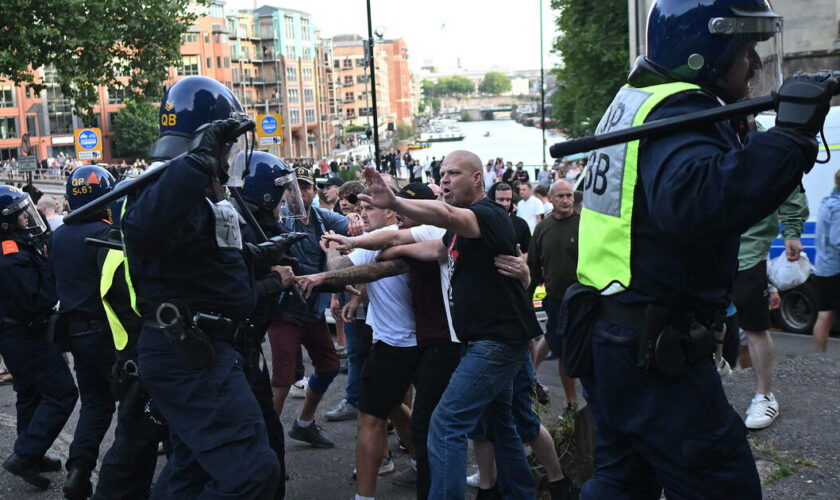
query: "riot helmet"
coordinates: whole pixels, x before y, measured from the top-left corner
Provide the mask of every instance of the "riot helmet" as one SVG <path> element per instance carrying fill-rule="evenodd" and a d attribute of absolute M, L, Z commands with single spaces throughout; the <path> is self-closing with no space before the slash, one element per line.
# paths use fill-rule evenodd
<path fill-rule="evenodd" d="M 150 149 L 149 156 L 156 161 L 172 159 L 176 156 L 189 150 L 191 140 L 199 128 L 216 120 L 236 119 L 244 121 L 249 119 L 235 95 L 225 86 L 214 79 L 202 76 L 189 76 L 176 82 L 166 90 L 161 100 L 159 111 L 160 136 Z M 226 156 L 229 167 L 227 173 L 230 179 L 227 184 L 231 186 L 241 186 L 243 176 L 246 169 L 246 158 L 249 152 L 247 135 L 242 134 L 232 146 Z"/>
<path fill-rule="evenodd" d="M 0 233 L 18 233 L 27 237 L 34 237 L 42 234 L 47 231 L 47 226 L 29 195 L 14 186 L 0 185 Z"/>
<path fill-rule="evenodd" d="M 243 185 L 239 190 L 243 199 L 263 210 L 273 212 L 283 200 L 287 211 L 294 217 L 304 217 L 303 203 L 297 178 L 294 170 L 277 157 L 268 153 L 257 151 L 251 155 Z"/>
<path fill-rule="evenodd" d="M 109 206 L 111 213 L 112 226 L 116 227 L 120 227 L 123 205 L 125 201 L 126 197 L 124 196 L 112 202 Z M 117 183 L 114 187 L 114 190 L 120 189 L 125 186 L 134 182 L 135 178 L 125 178 Z"/>
<path fill-rule="evenodd" d="M 738 97 L 761 96 L 778 89 L 781 84 L 783 51 L 782 42 L 782 17 L 773 10 L 768 0 L 655 0 L 649 13 L 647 28 L 647 59 L 664 72 L 680 80 L 723 91 Z"/>
<path fill-rule="evenodd" d="M 69 178 L 66 187 L 66 195 L 70 209 L 75 210 L 98 198 L 111 191 L 116 183 L 112 175 L 105 169 L 99 166 L 83 166 L 76 169 Z"/>

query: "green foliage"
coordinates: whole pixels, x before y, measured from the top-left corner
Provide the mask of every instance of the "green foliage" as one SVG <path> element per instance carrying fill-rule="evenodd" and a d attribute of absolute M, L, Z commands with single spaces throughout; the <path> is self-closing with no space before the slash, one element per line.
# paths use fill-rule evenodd
<path fill-rule="evenodd" d="M 427 79 L 422 81 L 423 94 L 427 97 L 437 97 L 459 95 L 469 94 L 474 92 L 475 88 L 473 82 L 468 78 L 461 76 L 453 76 L 451 77 L 441 77 L 435 82 Z"/>
<path fill-rule="evenodd" d="M 413 137 L 414 133 L 414 128 L 411 124 L 405 123 L 400 123 L 396 125 L 396 130 L 395 137 L 398 139 L 405 139 Z"/>
<path fill-rule="evenodd" d="M 61 93 L 73 102 L 75 109 L 87 123 L 93 119 L 92 108 L 99 103 L 98 85 L 121 85 L 128 76 L 127 90 L 138 97 L 158 98 L 170 66 L 180 64 L 181 36 L 196 17 L 190 6 L 191 0 L 53 0 L 3 0 L 0 4 L 0 16 L 3 20 L 3 27 L 0 31 L 0 75 L 18 84 L 27 83 L 36 93 L 44 89 L 43 83 L 34 83 L 31 69 L 54 68 Z M 210 0 L 197 0 L 198 4 L 207 4 Z"/>
<path fill-rule="evenodd" d="M 503 73 L 499 72 L 488 72 L 485 76 L 479 87 L 479 92 L 497 95 L 499 95 L 510 91 L 512 87 L 509 77 Z"/>
<path fill-rule="evenodd" d="M 346 133 L 350 133 L 365 132 L 367 128 L 366 126 L 362 125 L 350 125 L 344 128 Z"/>
<path fill-rule="evenodd" d="M 125 158 L 141 158 L 145 157 L 151 145 L 158 137 L 158 109 L 147 102 L 129 99 L 121 110 L 114 115 L 112 127 L 114 132 L 113 140 L 115 156 Z"/>
<path fill-rule="evenodd" d="M 552 9 L 557 12 L 556 21 L 558 32 L 553 48 L 563 57 L 563 66 L 554 70 L 558 80 L 558 86 L 551 98 L 554 106 L 553 119 L 558 126 L 573 137 L 591 134 L 594 130 L 619 88 L 625 83 L 628 70 L 628 6 L 626 0 L 552 0 Z"/>
<path fill-rule="evenodd" d="M 442 102 L 440 98 L 431 98 L 429 102 L 432 108 L 433 114 L 437 115 L 440 111 L 442 106 Z"/>

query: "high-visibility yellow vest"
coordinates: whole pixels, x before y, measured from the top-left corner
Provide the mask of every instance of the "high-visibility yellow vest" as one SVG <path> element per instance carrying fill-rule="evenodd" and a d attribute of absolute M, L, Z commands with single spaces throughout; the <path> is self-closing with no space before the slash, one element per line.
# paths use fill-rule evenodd
<path fill-rule="evenodd" d="M 577 274 L 579 283 L 597 288 L 603 295 L 611 295 L 628 289 L 632 281 L 631 266 L 631 228 L 638 169 L 639 140 L 607 147 L 593 151 L 588 159 L 579 232 L 579 256 Z M 596 133 L 600 134 L 643 124 L 652 110 L 666 98 L 681 92 L 700 89 L 696 85 L 679 82 L 640 88 L 625 86 L 620 90 L 596 129 Z"/>
<path fill-rule="evenodd" d="M 110 249 L 108 252 L 101 271 L 100 288 L 100 295 L 113 338 L 116 349 L 121 350 L 125 348 L 128 338 L 125 328 L 117 315 L 107 300 L 106 296 L 112 285 L 115 274 L 124 261 L 123 251 Z"/>

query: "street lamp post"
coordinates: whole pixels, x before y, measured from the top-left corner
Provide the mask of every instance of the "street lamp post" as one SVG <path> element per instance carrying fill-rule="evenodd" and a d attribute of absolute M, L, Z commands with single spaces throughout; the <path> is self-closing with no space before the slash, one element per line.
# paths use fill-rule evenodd
<path fill-rule="evenodd" d="M 370 68 L 370 80 L 372 107 L 373 127 L 374 153 L 374 167 L 380 169 L 380 153 L 378 123 L 378 111 L 376 91 L 375 62 L 375 43 L 373 37 L 373 31 L 371 15 L 370 0 L 367 0 L 367 15 L 368 33 L 369 37 L 367 41 L 368 47 L 368 61 Z"/>
<path fill-rule="evenodd" d="M 546 142 L 545 119 L 545 94 L 544 69 L 543 20 L 543 0 L 539 0 L 539 6 L 540 38 L 540 84 L 541 106 L 541 120 L 542 142 L 542 161 L 544 165 L 546 162 Z"/>

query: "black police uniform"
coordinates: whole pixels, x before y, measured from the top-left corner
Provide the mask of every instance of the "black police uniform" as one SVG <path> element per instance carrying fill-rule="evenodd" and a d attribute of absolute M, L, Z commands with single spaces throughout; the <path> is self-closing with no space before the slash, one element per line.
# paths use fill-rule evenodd
<path fill-rule="evenodd" d="M 56 439 L 73 411 L 78 395 L 71 373 L 57 346 L 46 338 L 48 319 L 57 301 L 52 274 L 48 261 L 30 244 L 13 236 L 0 236 L 3 241 L 0 262 L 0 351 L 13 377 L 13 386 L 17 395 L 17 438 L 14 444 L 14 453 L 29 463 L 38 463 Z"/>
<path fill-rule="evenodd" d="M 180 301 L 196 313 L 213 313 L 239 323 L 247 318 L 255 305 L 254 279 L 241 253 L 241 238 L 237 216 L 230 204 L 216 196 L 209 176 L 191 155 L 174 161 L 162 175 L 138 194 L 130 195 L 122 225 L 130 272 L 145 322 L 138 343 L 138 357 L 141 379 L 170 426 L 173 452 L 155 488 L 155 495 L 167 498 L 193 497 L 200 494 L 252 498 L 274 492 L 279 476 L 278 456 L 270 448 L 262 413 L 243 373 L 243 359 L 230 343 L 231 331 L 210 331 L 215 357 L 208 367 L 190 370 L 154 318 L 159 304 Z M 182 348 L 181 356 L 194 354 Z"/>
<path fill-rule="evenodd" d="M 81 409 L 73 441 L 70 447 L 67 469 L 80 469 L 87 475 L 95 468 L 101 443 L 110 425 L 116 406 L 110 387 L 112 370 L 115 360 L 114 347 L 99 294 L 100 282 L 100 272 L 107 250 L 84 243 L 87 238 L 105 239 L 110 229 L 109 221 L 97 220 L 78 224 L 64 224 L 55 230 L 49 242 L 50 260 L 56 283 L 56 290 L 60 303 L 59 311 L 68 337 L 69 350 L 73 353 L 74 366 L 81 399 Z"/>
<path fill-rule="evenodd" d="M 123 263 L 115 271 L 112 284 L 105 297 L 127 334 L 127 342 L 123 349 L 116 351 L 117 356 L 112 387 L 115 397 L 120 401 L 113 443 L 103 458 L 93 500 L 105 500 L 117 498 L 145 499 L 150 497 L 152 483 L 157 463 L 159 444 L 168 441 L 169 428 L 156 410 L 136 372 L 137 349 L 136 345 L 143 323 L 142 318 L 132 310 L 130 294 Z"/>

